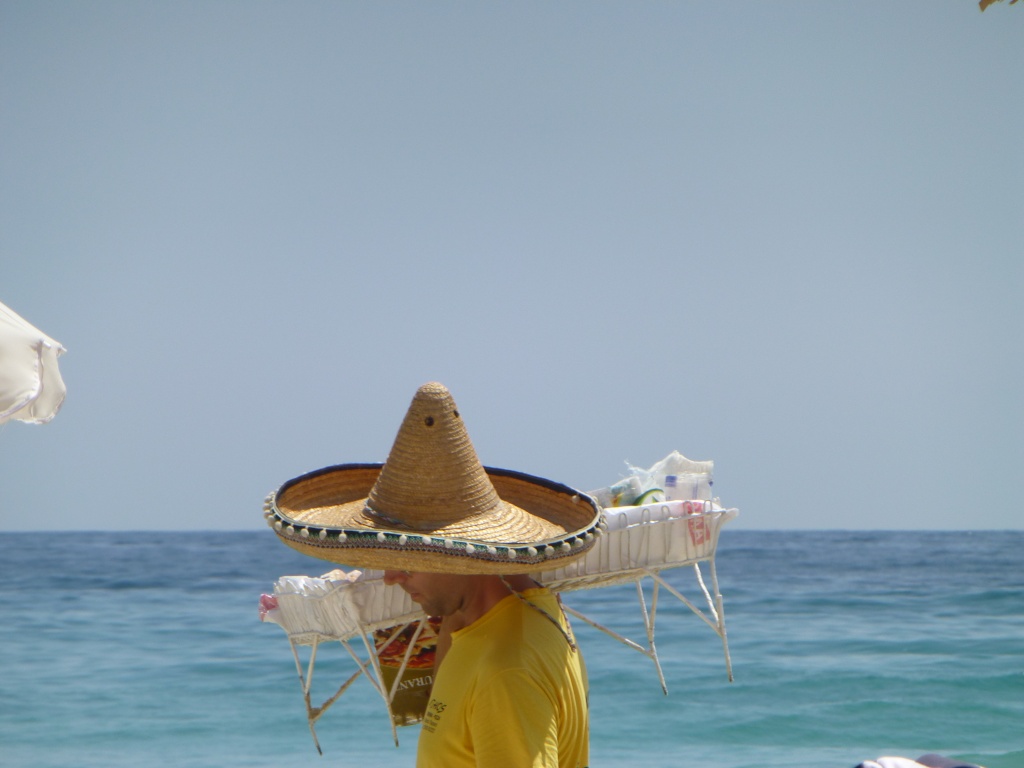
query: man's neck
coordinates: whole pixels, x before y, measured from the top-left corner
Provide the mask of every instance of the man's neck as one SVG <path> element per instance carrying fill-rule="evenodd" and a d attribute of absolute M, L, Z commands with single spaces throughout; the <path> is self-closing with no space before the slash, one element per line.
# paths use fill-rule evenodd
<path fill-rule="evenodd" d="M 479 576 L 469 577 L 460 608 L 451 614 L 443 617 L 436 647 L 435 668 L 439 668 L 451 645 L 451 633 L 463 629 L 482 617 L 496 605 L 513 592 L 520 592 L 540 586 L 537 582 L 527 575 Z"/>
<path fill-rule="evenodd" d="M 523 574 L 505 576 L 483 576 L 473 577 L 470 588 L 466 592 L 463 604 L 457 612 L 452 615 L 451 627 L 453 631 L 466 627 L 483 616 L 502 600 L 513 592 L 520 592 L 539 586 L 530 576 Z"/>

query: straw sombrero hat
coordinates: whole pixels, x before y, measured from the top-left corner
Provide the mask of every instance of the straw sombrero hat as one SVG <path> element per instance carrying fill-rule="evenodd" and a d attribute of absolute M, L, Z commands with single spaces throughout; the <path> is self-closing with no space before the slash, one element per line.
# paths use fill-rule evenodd
<path fill-rule="evenodd" d="M 440 383 L 422 385 L 414 397 L 385 464 L 351 464 L 329 467 L 291 479 L 266 498 L 266 520 L 286 544 L 313 557 L 362 568 L 477 574 L 514 574 L 556 568 L 583 555 L 594 543 L 604 524 L 598 504 L 589 496 L 559 483 L 525 474 L 481 466 L 450 392 Z"/>

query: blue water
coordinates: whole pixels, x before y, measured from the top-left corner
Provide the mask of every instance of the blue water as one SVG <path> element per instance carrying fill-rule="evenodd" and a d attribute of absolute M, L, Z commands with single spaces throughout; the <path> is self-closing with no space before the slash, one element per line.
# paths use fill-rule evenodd
<path fill-rule="evenodd" d="M 997 768 L 1024 766 L 1024 532 L 735 532 L 724 528 L 717 563 L 736 682 L 727 683 L 721 642 L 704 623 L 662 593 L 658 608 L 658 645 L 670 693 L 663 696 L 651 661 L 575 620 L 591 679 L 593 766 L 655 766 L 845 768 L 881 755 L 913 757 L 933 751 Z M 0 535 L 0 764 L 5 768 L 157 766 L 277 766 L 413 766 L 417 727 L 399 729 L 401 747 L 394 746 L 382 705 L 365 681 L 358 680 L 316 727 L 325 756 L 317 756 L 308 728 L 291 651 L 281 628 L 257 621 L 257 601 L 280 574 L 321 574 L 330 567 L 285 548 L 268 532 L 238 533 L 11 533 Z M 606 588 L 567 595 L 568 604 L 638 639 L 643 635 L 634 588 Z M 353 669 L 339 645 L 320 650 L 313 698 L 326 699 L 331 683 Z M 694 598 L 692 570 L 670 571 L 670 580 Z"/>

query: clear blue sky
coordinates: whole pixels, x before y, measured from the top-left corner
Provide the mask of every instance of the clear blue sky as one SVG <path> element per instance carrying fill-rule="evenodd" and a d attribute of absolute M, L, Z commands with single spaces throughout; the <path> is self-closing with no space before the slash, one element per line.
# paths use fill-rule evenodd
<path fill-rule="evenodd" d="M 1024 433 L 1024 7 L 1000 2 L 981 14 L 974 1 L 842 2 L 504 2 L 6 2 L 0 15 L 0 300 L 63 343 L 68 402 L 52 424 L 0 427 L 0 527 L 4 530 L 159 529 L 260 529 L 262 496 L 292 476 L 333 463 L 383 460 L 417 385 L 435 379 L 451 387 L 484 463 L 527 471 L 589 490 L 621 478 L 628 462 L 647 467 L 673 450 L 716 463 L 716 491 L 745 528 L 1020 528 Z"/>

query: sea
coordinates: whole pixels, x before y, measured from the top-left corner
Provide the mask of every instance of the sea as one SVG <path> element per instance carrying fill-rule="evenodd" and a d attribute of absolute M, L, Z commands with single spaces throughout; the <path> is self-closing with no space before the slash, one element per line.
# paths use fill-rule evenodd
<path fill-rule="evenodd" d="M 653 660 L 577 619 L 573 624 L 590 673 L 592 767 L 622 768 L 670 766 L 713 768 L 847 768 L 882 755 L 914 758 L 931 752 L 993 768 L 1024 767 L 1024 531 L 753 531 L 723 528 L 716 561 L 734 680 L 727 679 L 723 641 L 693 611 L 662 588 L 656 607 L 655 641 L 668 691 L 663 692 Z M 0 533 L 0 765 L 4 768 L 112 768 L 154 766 L 220 768 L 413 767 L 419 726 L 399 727 L 397 747 L 382 700 L 363 678 L 357 679 L 315 725 L 322 756 L 313 742 L 292 650 L 281 627 L 259 621 L 258 601 L 281 575 L 319 575 L 333 567 L 285 548 L 270 532 L 88 532 Z M 616 586 L 569 593 L 568 606 L 645 646 L 647 641 L 636 587 Z M 320 648 L 310 694 L 315 705 L 325 700 L 356 667 L 339 642 Z M 665 571 L 664 578 L 695 603 L 703 600 L 692 567 Z"/>

